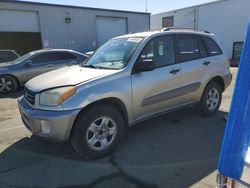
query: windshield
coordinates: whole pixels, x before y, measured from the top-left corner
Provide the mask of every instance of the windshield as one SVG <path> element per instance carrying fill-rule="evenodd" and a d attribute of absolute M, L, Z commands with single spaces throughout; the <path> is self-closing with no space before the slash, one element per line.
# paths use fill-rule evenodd
<path fill-rule="evenodd" d="M 123 69 L 128 63 L 134 52 L 142 40 L 144 38 L 120 38 L 118 39 L 113 39 L 109 41 L 99 48 L 93 56 L 88 60 L 84 66 L 93 67 L 93 68 L 114 69 Z"/>
<path fill-rule="evenodd" d="M 21 63 L 22 61 L 27 59 L 33 55 L 33 54 L 34 53 L 30 52 L 26 54 L 22 56 L 21 56 L 12 62 L 14 64 Z"/>

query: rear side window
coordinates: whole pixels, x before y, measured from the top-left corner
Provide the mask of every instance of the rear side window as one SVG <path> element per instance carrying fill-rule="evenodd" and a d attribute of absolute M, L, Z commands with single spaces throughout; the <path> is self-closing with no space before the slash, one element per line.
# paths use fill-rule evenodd
<path fill-rule="evenodd" d="M 74 55 L 70 53 L 64 52 L 48 52 L 50 53 L 46 53 L 40 54 L 31 59 L 31 62 L 34 64 L 39 63 L 43 63 L 56 61 L 73 60 L 78 58 Z"/>
<path fill-rule="evenodd" d="M 193 35 L 176 35 L 176 40 L 177 50 L 178 58 L 179 62 L 183 62 L 192 60 L 200 58 L 200 52 L 199 48 L 198 43 L 195 36 Z"/>
<path fill-rule="evenodd" d="M 210 56 L 218 55 L 222 54 L 222 51 L 215 41 L 209 37 L 203 36 L 202 35 L 202 39 L 205 45 Z"/>
<path fill-rule="evenodd" d="M 59 60 L 67 60 L 76 59 L 78 58 L 74 55 L 70 53 L 64 52 L 57 52 L 58 54 L 58 56 L 60 56 Z"/>

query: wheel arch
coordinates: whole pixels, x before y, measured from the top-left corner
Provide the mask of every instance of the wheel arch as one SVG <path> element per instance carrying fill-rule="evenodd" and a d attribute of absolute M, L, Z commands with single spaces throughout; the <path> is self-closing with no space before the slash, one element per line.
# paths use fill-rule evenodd
<path fill-rule="evenodd" d="M 218 83 L 220 86 L 222 90 L 223 93 L 225 90 L 225 84 L 223 78 L 220 76 L 216 76 L 214 77 L 207 82 L 209 83 L 207 83 L 205 88 L 212 82 Z"/>
<path fill-rule="evenodd" d="M 129 121 L 128 117 L 128 113 L 125 105 L 120 99 L 113 97 L 108 97 L 110 98 L 106 98 L 98 100 L 89 104 L 80 110 L 80 111 L 76 117 L 74 121 L 74 123 L 71 129 L 70 136 L 71 137 L 74 129 L 75 123 L 80 115 L 85 112 L 89 110 L 90 108 L 94 108 L 95 105 L 101 104 L 105 104 L 113 106 L 116 110 L 117 109 L 122 116 L 124 120 L 126 128 L 127 126 L 128 128 Z"/>
<path fill-rule="evenodd" d="M 1 74 L 0 77 L 3 76 L 9 76 L 15 79 L 17 83 L 17 87 L 21 86 L 21 84 L 17 77 L 15 75 L 9 74 Z"/>

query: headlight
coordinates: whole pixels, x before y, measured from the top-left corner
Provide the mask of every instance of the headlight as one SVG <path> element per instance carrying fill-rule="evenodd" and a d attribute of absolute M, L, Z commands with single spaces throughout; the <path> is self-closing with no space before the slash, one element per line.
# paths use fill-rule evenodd
<path fill-rule="evenodd" d="M 74 94 L 75 94 L 76 90 L 77 89 L 73 86 L 67 86 L 69 87 L 65 87 L 57 88 L 45 91 L 40 94 L 40 99 L 39 101 L 40 105 L 51 106 L 56 106 L 62 104 L 64 102 Z"/>

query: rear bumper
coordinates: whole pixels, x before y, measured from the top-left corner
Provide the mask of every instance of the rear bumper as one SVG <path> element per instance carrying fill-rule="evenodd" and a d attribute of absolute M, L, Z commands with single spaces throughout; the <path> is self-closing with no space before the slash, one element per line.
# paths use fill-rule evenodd
<path fill-rule="evenodd" d="M 22 97 L 18 99 L 18 105 L 22 120 L 25 126 L 32 134 L 36 135 L 45 139 L 52 140 L 57 142 L 61 142 L 66 141 L 69 139 L 71 130 L 73 126 L 75 119 L 78 114 L 80 110 L 79 109 L 75 110 L 63 111 L 49 111 L 33 109 L 26 101 L 23 97 Z"/>
<path fill-rule="evenodd" d="M 227 87 L 228 89 L 228 86 L 231 84 L 232 80 L 232 75 L 233 74 L 229 73 L 223 76 L 224 84 L 224 91 Z"/>

